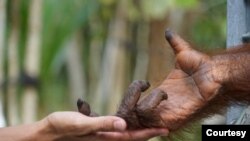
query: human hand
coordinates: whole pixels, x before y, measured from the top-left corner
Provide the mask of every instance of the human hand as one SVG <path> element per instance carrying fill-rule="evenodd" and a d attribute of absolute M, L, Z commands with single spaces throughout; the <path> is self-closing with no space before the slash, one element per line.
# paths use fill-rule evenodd
<path fill-rule="evenodd" d="M 168 130 L 164 129 L 148 129 L 132 131 L 125 131 L 126 127 L 126 124 L 124 120 L 118 117 L 112 116 L 89 117 L 77 112 L 55 112 L 50 115 L 43 120 L 43 122 L 46 122 L 49 133 L 55 140 L 62 141 L 70 140 L 73 141 L 88 141 L 92 140 L 99 141 L 137 141 L 143 141 L 156 136 L 168 134 Z"/>

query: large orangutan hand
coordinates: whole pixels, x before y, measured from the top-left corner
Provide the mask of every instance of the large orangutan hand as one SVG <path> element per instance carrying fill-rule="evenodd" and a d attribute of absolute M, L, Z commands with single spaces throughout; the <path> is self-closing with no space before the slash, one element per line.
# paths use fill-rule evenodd
<path fill-rule="evenodd" d="M 215 67 L 214 62 L 217 62 L 207 55 L 197 51 L 191 48 L 189 44 L 179 37 L 178 35 L 172 33 L 168 29 L 166 32 L 166 38 L 170 44 L 174 51 L 176 56 L 176 66 L 164 81 L 156 88 L 145 98 L 138 103 L 138 101 L 141 92 L 145 91 L 150 85 L 143 81 L 136 81 L 130 85 L 129 89 L 118 111 L 117 115 L 125 119 L 128 124 L 130 128 L 161 127 L 165 127 L 173 130 L 177 129 L 189 120 L 193 118 L 195 113 L 196 113 L 205 107 L 208 102 L 216 96 L 222 85 L 218 81 L 214 79 L 214 73 L 217 73 Z"/>
<path fill-rule="evenodd" d="M 207 55 L 195 50 L 191 48 L 189 44 L 182 39 L 177 35 L 171 33 L 168 29 L 166 32 L 166 38 L 173 49 L 175 53 L 176 57 L 176 66 L 164 81 L 155 89 L 165 92 L 168 96 L 168 100 L 163 101 L 156 107 L 155 111 L 160 114 L 161 119 L 167 128 L 176 129 L 183 125 L 186 121 L 192 119 L 195 113 L 196 113 L 206 106 L 206 104 L 216 96 L 221 87 L 221 85 L 214 76 L 216 70 L 215 67 L 215 61 Z"/>

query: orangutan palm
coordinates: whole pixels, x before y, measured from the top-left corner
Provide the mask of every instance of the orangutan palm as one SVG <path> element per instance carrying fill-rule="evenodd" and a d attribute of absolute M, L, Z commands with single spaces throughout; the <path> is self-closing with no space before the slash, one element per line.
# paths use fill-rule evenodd
<path fill-rule="evenodd" d="M 168 128 L 173 130 L 177 129 L 184 124 L 187 120 L 191 119 L 196 112 L 204 107 L 209 101 L 215 97 L 221 85 L 214 80 L 212 71 L 213 61 L 207 55 L 197 51 L 193 49 L 182 39 L 178 35 L 172 34 L 169 30 L 166 33 L 166 38 L 169 42 L 173 49 L 176 55 L 176 67 L 160 85 L 154 90 L 161 91 L 167 94 L 168 98 L 169 99 L 161 101 L 159 105 L 155 108 L 151 114 L 155 116 L 159 116 L 162 122 L 158 122 L 158 126 L 164 126 Z"/>

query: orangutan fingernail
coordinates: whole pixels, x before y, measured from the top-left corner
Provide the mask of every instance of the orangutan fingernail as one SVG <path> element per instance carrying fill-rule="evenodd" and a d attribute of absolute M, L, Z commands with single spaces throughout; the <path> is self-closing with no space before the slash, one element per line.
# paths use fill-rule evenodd
<path fill-rule="evenodd" d="M 172 39 L 172 32 L 168 27 L 165 31 L 165 37 L 167 41 L 168 39 L 168 41 Z"/>
<path fill-rule="evenodd" d="M 150 83 L 147 81 L 142 81 L 143 83 L 141 84 L 143 84 L 141 88 L 142 93 L 143 92 L 147 90 L 150 86 Z"/>

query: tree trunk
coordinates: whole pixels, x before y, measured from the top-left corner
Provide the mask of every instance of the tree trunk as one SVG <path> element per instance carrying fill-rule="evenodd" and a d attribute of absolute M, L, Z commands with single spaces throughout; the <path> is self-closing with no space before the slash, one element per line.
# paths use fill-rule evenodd
<path fill-rule="evenodd" d="M 168 48 L 168 44 L 165 39 L 164 33 L 167 26 L 167 21 L 165 20 L 157 20 L 159 21 L 155 21 L 151 22 L 150 27 L 149 47 L 149 58 L 148 75 L 148 79 L 152 84 L 153 88 L 154 87 L 160 83 L 167 75 L 174 65 L 174 59 L 173 52 L 169 46 Z"/>
<path fill-rule="evenodd" d="M 133 80 L 146 80 L 147 76 L 149 61 L 149 51 L 148 53 L 149 48 L 148 44 L 149 36 L 149 24 L 147 23 L 143 23 L 142 25 L 141 23 L 137 29 L 137 34 L 136 47 L 138 51 L 136 58 L 136 61 L 135 68 L 133 76 Z"/>
<path fill-rule="evenodd" d="M 94 104 L 95 99 L 94 99 L 96 95 L 98 87 L 98 83 L 100 80 L 101 74 L 100 74 L 102 59 L 102 41 L 99 39 L 92 39 L 90 45 L 90 50 L 89 67 L 88 65 L 89 71 L 89 81 L 90 83 L 88 89 L 88 99 L 86 100 L 90 101 L 90 102 L 91 107 L 93 102 Z"/>
<path fill-rule="evenodd" d="M 42 0 L 32 0 L 31 2 L 30 9 L 29 26 L 27 47 L 26 50 L 26 54 L 25 67 L 27 75 L 33 78 L 38 78 L 39 74 L 40 55 L 41 37 L 41 27 L 42 29 L 41 21 L 42 17 L 41 13 L 42 9 Z M 22 101 L 23 106 L 22 107 L 22 113 L 23 123 L 28 123 L 36 121 L 38 101 L 38 96 L 36 88 L 32 85 L 27 87 L 24 90 L 24 94 L 22 98 L 23 102 Z"/>
<path fill-rule="evenodd" d="M 125 53 L 125 49 L 124 45 L 125 41 L 127 26 L 127 17 L 126 13 L 127 7 L 127 0 L 119 0 L 118 3 L 115 16 L 113 20 L 111 22 L 109 28 L 109 32 L 107 40 L 107 42 L 104 54 L 102 70 L 101 71 L 101 79 L 99 83 L 97 95 L 94 98 L 94 103 L 96 103 L 92 106 L 99 111 L 96 112 L 105 113 L 114 113 L 121 99 L 124 89 L 124 81 L 126 77 L 124 68 L 125 69 L 124 65 L 126 65 L 126 61 L 127 61 Z"/>
<path fill-rule="evenodd" d="M 72 105 L 76 105 L 75 104 L 78 98 L 83 98 L 85 101 L 86 99 L 86 87 L 84 71 L 83 64 L 81 60 L 80 54 L 80 49 L 81 45 L 79 37 L 79 33 L 75 33 L 68 42 L 67 46 L 66 44 L 67 50 L 67 67 L 69 75 L 69 76 L 70 96 Z"/>
<path fill-rule="evenodd" d="M 12 6 L 10 17 L 11 15 L 11 24 L 10 33 L 8 41 L 8 66 L 9 67 L 8 71 L 8 78 L 9 82 L 7 90 L 7 100 L 8 113 L 7 118 L 8 116 L 8 124 L 11 125 L 15 125 L 19 123 L 18 115 L 18 111 L 17 106 L 18 108 L 17 95 L 17 88 L 16 81 L 18 77 L 19 73 L 18 62 L 17 48 L 18 46 L 19 28 L 19 16 L 18 18 L 19 1 L 17 0 L 13 0 L 11 4 L 11 8 Z"/>

